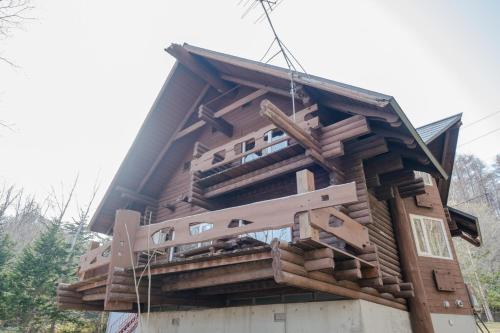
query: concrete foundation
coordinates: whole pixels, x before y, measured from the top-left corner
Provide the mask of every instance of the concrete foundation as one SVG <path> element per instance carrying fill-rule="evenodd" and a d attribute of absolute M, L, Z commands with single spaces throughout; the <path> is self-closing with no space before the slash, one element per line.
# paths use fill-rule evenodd
<path fill-rule="evenodd" d="M 233 307 L 193 311 L 178 311 L 151 313 L 148 322 L 144 314 L 138 331 L 144 333 L 158 333 L 163 332 L 174 333 L 213 333 L 228 332 L 248 333 L 252 332 L 289 333 L 339 332 L 365 333 L 372 332 L 395 333 L 411 333 L 409 317 L 407 312 L 361 300 L 344 300 L 340 301 L 316 302 Z"/>

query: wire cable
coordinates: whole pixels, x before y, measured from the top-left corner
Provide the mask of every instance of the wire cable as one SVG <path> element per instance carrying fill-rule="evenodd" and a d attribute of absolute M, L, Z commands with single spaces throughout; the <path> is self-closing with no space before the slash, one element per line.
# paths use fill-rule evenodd
<path fill-rule="evenodd" d="M 476 141 L 495 132 L 500 131 L 500 128 L 498 128 L 491 131 L 477 137 L 473 139 L 459 145 L 458 146 L 458 147 L 462 147 L 466 145 Z"/>
<path fill-rule="evenodd" d="M 463 129 L 467 128 L 477 123 L 482 121 L 495 115 L 500 113 L 500 110 L 497 111 L 488 115 L 473 122 L 465 125 L 461 128 Z"/>

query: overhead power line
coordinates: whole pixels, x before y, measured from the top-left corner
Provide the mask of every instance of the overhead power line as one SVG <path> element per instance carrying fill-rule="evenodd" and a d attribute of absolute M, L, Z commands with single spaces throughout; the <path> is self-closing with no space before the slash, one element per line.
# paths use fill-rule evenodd
<path fill-rule="evenodd" d="M 500 110 L 497 111 L 492 113 L 471 123 L 467 124 L 462 127 L 462 129 L 464 129 L 476 124 L 477 123 L 482 121 L 495 115 L 500 113 Z"/>
<path fill-rule="evenodd" d="M 476 141 L 495 132 L 500 131 L 500 128 L 497 128 L 495 129 L 477 137 L 459 145 L 458 146 L 458 147 L 462 147 L 466 145 Z"/>

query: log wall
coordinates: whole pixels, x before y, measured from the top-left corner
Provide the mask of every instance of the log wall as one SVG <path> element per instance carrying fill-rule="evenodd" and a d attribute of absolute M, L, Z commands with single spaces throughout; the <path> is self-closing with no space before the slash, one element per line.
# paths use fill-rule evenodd
<path fill-rule="evenodd" d="M 196 214 L 206 210 L 180 200 L 184 196 L 188 193 L 191 175 L 189 171 L 184 169 L 184 165 L 192 160 L 194 142 L 198 141 L 210 149 L 215 148 L 268 125 L 269 121 L 259 115 L 260 101 L 267 98 L 284 110 L 291 110 L 289 98 L 267 94 L 228 114 L 223 118 L 233 125 L 233 137 L 228 137 L 221 132 L 215 131 L 207 125 L 198 133 L 182 139 L 187 142 L 189 147 L 184 147 L 179 152 L 183 156 L 176 164 L 176 168 L 164 176 L 169 179 L 158 198 L 159 203 L 155 222 Z M 274 180 L 268 184 L 248 189 L 247 194 L 230 195 L 217 200 L 221 205 L 220 208 L 244 204 L 260 200 L 266 200 L 295 193 L 295 183 L 291 183 L 285 178 Z M 210 107 L 216 110 L 235 101 L 248 94 L 248 90 L 244 89 L 235 96 L 211 103 Z M 174 211 L 168 208 L 173 203 L 176 207 Z M 299 102 L 297 106 L 299 111 L 302 107 Z"/>

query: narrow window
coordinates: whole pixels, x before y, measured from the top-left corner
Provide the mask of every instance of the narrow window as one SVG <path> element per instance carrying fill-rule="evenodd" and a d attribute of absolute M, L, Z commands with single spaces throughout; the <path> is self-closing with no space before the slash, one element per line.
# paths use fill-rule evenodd
<path fill-rule="evenodd" d="M 446 233 L 443 221 L 440 219 L 410 214 L 410 218 L 414 237 L 417 249 L 418 255 L 423 256 L 446 259 L 453 259 L 451 253 L 449 242 Z"/>
<path fill-rule="evenodd" d="M 426 186 L 432 186 L 433 184 L 432 180 L 432 176 L 429 174 L 424 172 L 418 171 L 414 171 L 416 179 L 417 178 L 422 178 Z"/>
<path fill-rule="evenodd" d="M 256 159 L 262 156 L 262 152 L 261 151 L 258 151 L 251 153 L 243 157 L 242 158 L 242 163 L 247 163 Z M 242 143 L 242 151 L 243 153 L 248 152 L 254 149 L 255 147 L 255 141 L 254 139 L 250 139 Z"/>

